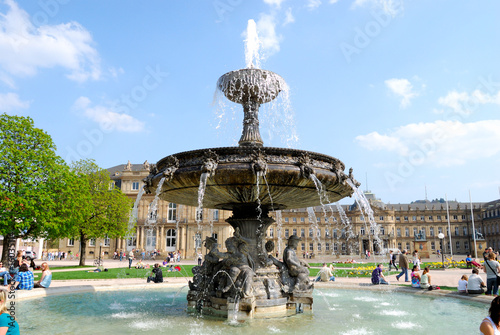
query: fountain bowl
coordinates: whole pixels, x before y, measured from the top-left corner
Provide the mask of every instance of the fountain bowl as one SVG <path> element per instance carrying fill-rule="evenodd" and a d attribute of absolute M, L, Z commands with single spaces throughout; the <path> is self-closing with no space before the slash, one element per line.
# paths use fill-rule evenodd
<path fill-rule="evenodd" d="M 154 191 L 161 179 L 166 178 L 158 197 L 169 202 L 198 207 L 198 193 L 202 172 L 207 174 L 205 194 L 203 200 L 203 207 L 229 210 L 259 203 L 262 208 L 273 210 L 312 207 L 325 203 L 332 203 L 352 194 L 354 190 L 344 181 L 349 177 L 343 173 L 345 166 L 340 160 L 326 155 L 302 150 L 266 147 L 221 147 L 183 152 L 168 156 L 160 160 L 145 180 L 149 192 Z M 320 182 L 325 192 L 322 200 L 320 196 L 314 178 Z"/>
<path fill-rule="evenodd" d="M 286 84 L 282 77 L 273 72 L 266 70 L 250 68 L 229 72 L 221 76 L 217 82 L 217 86 L 230 101 L 240 104 L 244 104 L 254 102 L 261 104 L 269 102 L 276 98 L 281 91 L 286 87 Z"/>

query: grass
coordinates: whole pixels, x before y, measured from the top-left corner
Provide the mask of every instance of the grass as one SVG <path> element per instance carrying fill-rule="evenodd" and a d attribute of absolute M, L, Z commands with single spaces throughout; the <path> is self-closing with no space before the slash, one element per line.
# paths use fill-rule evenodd
<path fill-rule="evenodd" d="M 70 271 L 52 272 L 52 280 L 70 280 L 93 279 L 112 279 L 135 278 L 146 278 L 151 275 L 152 269 L 144 269 L 112 268 L 105 272 L 88 272 L 88 270 L 82 271 Z M 193 265 L 181 265 L 181 272 L 168 272 L 166 268 L 162 268 L 164 278 L 173 277 L 192 277 L 191 269 L 195 266 Z M 34 275 L 37 277 L 40 275 Z"/>

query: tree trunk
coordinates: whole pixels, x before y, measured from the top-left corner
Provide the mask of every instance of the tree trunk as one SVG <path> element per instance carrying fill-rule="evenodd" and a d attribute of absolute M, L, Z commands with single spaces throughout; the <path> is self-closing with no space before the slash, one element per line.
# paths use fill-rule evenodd
<path fill-rule="evenodd" d="M 81 250 L 79 266 L 85 266 L 86 250 L 86 243 L 88 239 L 87 238 L 83 232 L 80 235 L 80 252 Z"/>
<path fill-rule="evenodd" d="M 9 247 L 10 237 L 9 239 L 10 234 L 6 234 L 8 235 L 4 235 L 2 253 L 2 262 L 4 265 L 4 267 L 8 268 L 10 264 L 8 263 L 9 257 Z"/>

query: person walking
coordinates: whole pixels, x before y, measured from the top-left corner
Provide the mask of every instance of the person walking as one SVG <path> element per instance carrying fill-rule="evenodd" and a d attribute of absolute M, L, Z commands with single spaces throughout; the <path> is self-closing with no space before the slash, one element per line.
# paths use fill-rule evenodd
<path fill-rule="evenodd" d="M 409 282 L 408 277 L 408 268 L 409 264 L 408 259 L 406 255 L 407 254 L 407 250 L 403 250 L 399 257 L 399 265 L 401 269 L 401 271 L 396 277 L 396 278 L 399 282 L 399 278 L 404 274 L 405 278 L 405 282 Z"/>
<path fill-rule="evenodd" d="M 389 271 L 391 271 L 391 265 L 392 267 L 393 265 L 397 272 L 398 270 L 398 268 L 396 264 L 396 254 L 391 250 L 390 249 L 389 262 Z"/>

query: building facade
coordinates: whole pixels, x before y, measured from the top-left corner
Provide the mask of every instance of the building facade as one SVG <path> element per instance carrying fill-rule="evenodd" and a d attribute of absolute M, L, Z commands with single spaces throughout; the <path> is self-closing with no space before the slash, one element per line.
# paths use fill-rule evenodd
<path fill-rule="evenodd" d="M 495 249 L 500 248 L 500 200 L 487 203 L 474 203 L 471 210 L 474 214 L 474 224 L 471 215 L 470 204 L 450 201 L 447 210 L 445 201 L 421 201 L 409 204 L 385 204 L 368 191 L 365 194 L 373 211 L 372 219 L 360 210 L 354 201 L 354 205 L 338 205 L 301 209 L 283 210 L 269 213 L 276 221 L 266 232 L 266 240 L 274 240 L 275 250 L 280 256 L 285 247 L 288 237 L 294 234 L 301 237 L 298 252 L 314 256 L 359 255 L 368 251 L 376 253 L 390 249 L 409 250 L 419 248 L 430 256 L 440 250 L 447 254 L 465 255 L 474 251 L 474 229 L 483 249 L 490 243 Z M 142 180 L 149 175 L 149 165 L 147 161 L 143 164 L 133 164 L 119 165 L 108 169 L 113 183 L 137 203 L 137 225 L 133 234 L 127 238 L 89 240 L 87 247 L 87 258 L 98 257 L 100 252 L 106 258 L 112 257 L 115 251 L 127 252 L 133 249 L 152 251 L 156 249 L 162 253 L 176 250 L 181 252 L 183 258 L 195 258 L 198 252 L 204 253 L 205 249 L 202 242 L 206 236 L 213 236 L 224 250 L 224 241 L 233 234 L 233 229 L 225 220 L 231 216 L 231 212 L 217 209 L 203 209 L 200 220 L 196 221 L 196 208 L 159 200 L 155 212 L 150 211 L 155 194 L 145 194 L 137 201 L 137 197 L 144 184 Z M 59 250 L 77 254 L 80 248 L 79 243 L 73 239 L 64 239 L 59 241 Z M 440 232 L 446 235 L 442 241 L 438 237 Z"/>

